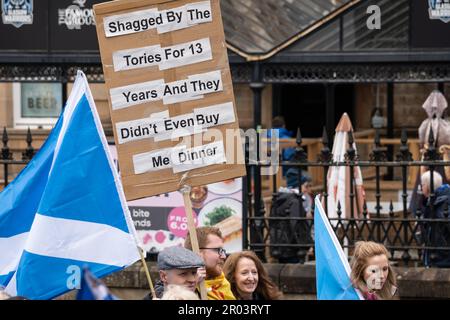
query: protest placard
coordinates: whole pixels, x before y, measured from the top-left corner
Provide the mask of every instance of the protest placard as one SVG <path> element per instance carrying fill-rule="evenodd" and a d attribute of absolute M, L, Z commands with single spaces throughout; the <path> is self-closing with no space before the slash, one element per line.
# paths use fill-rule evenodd
<path fill-rule="evenodd" d="M 159 0 L 122 1 L 118 0 L 94 6 L 99 44 L 107 89 L 109 93 L 109 104 L 124 189 L 127 201 L 178 190 L 185 185 L 192 187 L 226 180 L 244 175 L 245 171 L 233 90 L 219 2 L 215 0 L 202 1 L 186 0 L 169 1 Z"/>

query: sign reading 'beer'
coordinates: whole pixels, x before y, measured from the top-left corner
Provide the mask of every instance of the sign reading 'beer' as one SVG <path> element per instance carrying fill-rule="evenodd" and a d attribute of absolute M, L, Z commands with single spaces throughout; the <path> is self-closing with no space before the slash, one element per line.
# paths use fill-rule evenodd
<path fill-rule="evenodd" d="M 233 91 L 220 9 L 219 0 L 200 1 L 196 0 L 140 0 L 130 1 L 121 0 L 94 5 L 98 37 L 107 89 L 109 93 L 109 102 L 123 185 L 128 200 L 179 190 L 184 185 L 194 186 L 207 184 L 234 178 L 245 174 Z"/>

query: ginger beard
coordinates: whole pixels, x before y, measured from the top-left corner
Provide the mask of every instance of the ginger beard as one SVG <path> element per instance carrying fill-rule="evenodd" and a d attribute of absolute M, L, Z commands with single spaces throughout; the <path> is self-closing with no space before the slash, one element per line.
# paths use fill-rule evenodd
<path fill-rule="evenodd" d="M 217 250 L 212 248 L 223 248 L 223 240 L 219 237 L 210 233 L 207 238 L 207 243 L 205 247 L 210 249 L 201 249 L 201 255 L 205 263 L 205 267 L 207 275 L 207 279 L 215 278 L 221 275 L 223 271 L 223 265 L 225 261 L 226 257 L 225 255 L 220 255 Z"/>

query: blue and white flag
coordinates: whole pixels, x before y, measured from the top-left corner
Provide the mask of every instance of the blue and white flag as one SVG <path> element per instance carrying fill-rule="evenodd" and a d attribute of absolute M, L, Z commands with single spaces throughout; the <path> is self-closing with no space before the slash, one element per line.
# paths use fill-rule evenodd
<path fill-rule="evenodd" d="M 122 187 L 112 159 L 85 75 L 79 72 L 63 113 L 40 151 L 20 174 L 0 195 L 0 285 L 6 285 L 6 291 L 11 295 L 18 295 L 33 299 L 50 299 L 73 289 L 73 277 L 87 265 L 95 276 L 102 277 L 132 264 L 140 258 L 135 230 L 126 202 Z"/>
<path fill-rule="evenodd" d="M 54 151 L 61 128 L 62 122 L 60 118 L 40 150 L 29 163 L 21 172 L 0 194 L 0 286 L 6 286 L 16 271 L 17 267 L 19 261 L 33 221 L 46 186 L 49 172 L 53 159 Z"/>
<path fill-rule="evenodd" d="M 112 295 L 106 285 L 100 280 L 93 275 L 87 267 L 83 269 L 83 274 L 81 282 L 81 287 L 77 294 L 77 300 L 120 300 L 116 296 Z"/>
<path fill-rule="evenodd" d="M 339 242 L 324 211 L 318 195 L 315 200 L 314 228 L 315 234 L 316 275 L 317 300 L 364 300 L 360 292 L 353 287 L 350 278 L 351 269 Z"/>

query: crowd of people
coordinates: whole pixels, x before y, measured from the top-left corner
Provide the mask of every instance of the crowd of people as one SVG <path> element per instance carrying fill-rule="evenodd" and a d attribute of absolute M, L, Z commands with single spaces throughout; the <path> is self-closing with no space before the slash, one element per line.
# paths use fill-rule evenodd
<path fill-rule="evenodd" d="M 283 294 L 277 286 L 270 278 L 261 261 L 253 251 L 245 251 L 233 253 L 227 256 L 220 230 L 214 227 L 200 227 L 196 229 L 200 252 L 199 256 L 192 251 L 192 243 L 188 234 L 184 247 L 171 247 L 163 250 L 158 254 L 157 262 L 160 278 L 155 285 L 156 298 L 149 294 L 145 299 L 195 300 L 200 299 L 200 284 L 203 280 L 206 287 L 208 300 L 276 300 L 283 299 Z M 388 251 L 383 245 L 373 242 L 357 242 L 351 264 L 352 269 L 351 278 L 354 287 L 359 290 L 365 299 L 369 300 L 390 299 L 394 298 L 397 291 L 396 276 L 390 265 Z"/>
<path fill-rule="evenodd" d="M 154 284 L 155 297 L 150 293 L 143 299 L 148 300 L 200 300 L 200 286 L 203 281 L 206 288 L 208 300 L 276 300 L 283 299 L 283 294 L 277 286 L 271 279 L 257 255 L 251 251 L 245 251 L 233 253 L 227 256 L 221 231 L 214 227 L 200 227 L 196 229 L 200 251 L 198 255 L 193 252 L 190 236 L 187 236 L 184 247 L 180 246 L 169 247 L 158 253 L 157 264 L 159 271 L 159 278 Z M 357 242 L 351 262 L 351 281 L 353 285 L 362 295 L 367 300 L 393 299 L 397 291 L 396 276 L 390 265 L 388 250 L 381 244 L 368 241 Z M 9 297 L 4 290 L 0 287 L 0 300 L 17 299 L 17 297 Z"/>
<path fill-rule="evenodd" d="M 199 254 L 194 253 L 190 235 L 186 236 L 184 246 L 169 247 L 160 252 L 157 259 L 159 278 L 154 285 L 155 297 L 150 293 L 143 299 L 150 300 L 193 300 L 200 299 L 200 286 L 205 284 L 208 300 L 275 300 L 283 298 L 283 294 L 271 279 L 257 255 L 251 251 L 238 252 L 227 255 L 221 231 L 215 227 L 200 227 L 196 229 Z M 389 261 L 389 254 L 384 245 L 369 241 L 356 242 L 350 265 L 352 270 L 350 276 L 353 287 L 357 289 L 365 300 L 382 300 L 395 298 L 397 293 L 396 277 Z M 277 202 L 272 205 L 271 216 L 284 216 L 288 211 L 291 215 L 296 213 L 303 217 L 311 217 L 314 209 L 314 204 L 311 189 L 311 178 L 307 172 L 301 172 L 296 168 L 289 168 L 284 174 L 288 187 L 280 191 Z M 444 219 L 448 218 L 450 207 L 450 187 L 444 177 L 437 171 L 427 171 L 420 176 L 418 187 L 421 196 L 411 208 L 412 213 L 420 212 L 425 219 L 433 218 Z M 284 238 L 288 242 L 312 244 L 314 235 L 310 234 L 311 226 L 305 225 L 299 229 L 304 237 L 290 235 L 283 223 L 290 223 L 281 221 L 271 223 L 271 239 L 276 239 L 274 243 L 282 243 Z M 447 225 L 442 226 L 431 224 L 423 225 L 420 231 L 424 243 L 436 247 L 448 242 L 450 231 Z M 276 247 L 270 253 L 281 263 L 304 263 L 304 257 L 314 249 L 300 251 L 287 248 L 279 251 Z M 425 250 L 423 256 L 425 266 L 450 267 L 450 252 L 445 250 Z M 285 130 L 284 119 L 280 118 L 275 121 L 275 134 L 283 138 L 293 135 Z M 294 148 L 286 148 L 282 154 L 284 161 L 294 161 Z M 17 297 L 10 297 L 0 287 L 0 300 L 17 299 Z M 303 197 L 301 202 L 299 196 Z"/>
<path fill-rule="evenodd" d="M 416 206 L 415 214 L 418 215 L 418 211 L 424 219 L 433 219 L 448 220 L 450 209 L 450 188 L 449 184 L 445 183 L 441 174 L 436 171 L 427 171 L 421 175 L 420 183 L 421 187 L 421 197 L 418 198 L 419 202 Z M 429 223 L 422 224 L 420 230 L 421 240 L 426 246 L 437 247 L 447 247 L 450 243 L 450 227 L 448 223 Z M 450 250 L 431 249 L 433 250 L 425 249 L 423 256 L 423 262 L 426 267 L 441 267 L 446 268 L 450 267 Z"/>

